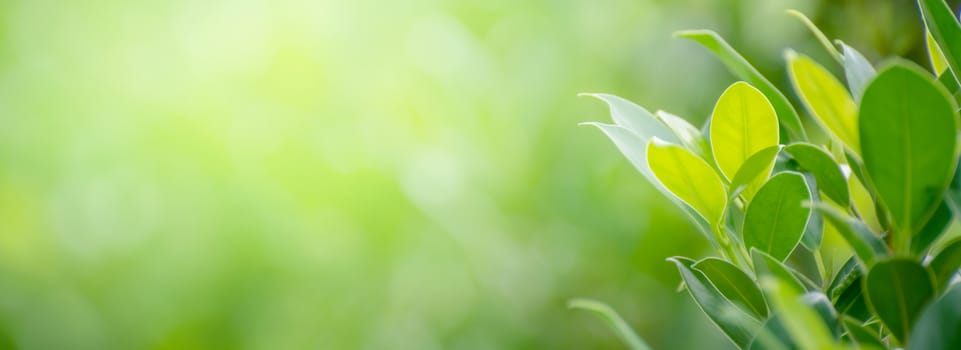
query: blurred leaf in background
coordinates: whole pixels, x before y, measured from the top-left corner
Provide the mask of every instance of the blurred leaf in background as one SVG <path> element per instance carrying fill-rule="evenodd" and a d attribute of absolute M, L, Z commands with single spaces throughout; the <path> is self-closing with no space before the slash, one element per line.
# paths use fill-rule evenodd
<path fill-rule="evenodd" d="M 716 96 L 733 81 L 720 64 L 693 44 L 670 39 L 674 29 L 709 28 L 724 34 L 781 87 L 787 84 L 780 53 L 785 42 L 816 57 L 818 44 L 782 12 L 791 7 L 825 18 L 833 34 L 862 49 L 872 48 L 869 33 L 917 35 L 909 2 L 879 5 L 875 2 L 649 0 L 481 1 L 407 0 L 82 1 L 10 0 L 0 3 L 0 245 L 0 330 L 22 349 L 380 349 L 620 348 L 618 338 L 592 317 L 565 309 L 565 300 L 580 295 L 609 303 L 657 349 L 702 348 L 724 343 L 684 294 L 674 292 L 680 278 L 664 257 L 702 254 L 708 243 L 594 131 L 575 124 L 606 115 L 603 104 L 575 97 L 578 92 L 611 92 L 702 124 Z M 908 36 L 902 46 L 873 48 L 869 58 L 917 50 L 922 40 Z M 863 18 L 863 23 L 837 23 L 835 18 Z M 855 17 L 842 11 L 876 7 Z"/>

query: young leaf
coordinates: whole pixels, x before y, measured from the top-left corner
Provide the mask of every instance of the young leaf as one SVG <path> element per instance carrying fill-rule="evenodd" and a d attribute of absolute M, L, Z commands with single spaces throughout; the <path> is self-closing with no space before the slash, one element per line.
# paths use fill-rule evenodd
<path fill-rule="evenodd" d="M 907 348 L 909 350 L 952 350 L 961 349 L 961 285 L 955 285 L 939 299 L 926 308 L 920 317 L 910 336 Z"/>
<path fill-rule="evenodd" d="M 681 209 L 709 241 L 716 244 L 711 224 L 701 217 L 699 213 L 678 199 L 658 181 L 648 166 L 647 157 L 647 141 L 642 140 L 641 137 L 625 128 L 617 125 L 612 125 L 600 123 L 585 123 L 582 125 L 589 125 L 597 127 L 611 139 L 615 145 L 630 162 L 653 186 Z"/>
<path fill-rule="evenodd" d="M 810 144 L 804 143 L 796 143 L 788 146 L 784 149 L 785 153 L 791 156 L 793 160 L 797 162 L 802 171 L 810 173 L 815 177 L 819 190 L 825 194 L 834 201 L 846 208 L 850 202 L 850 197 L 846 180 L 839 166 L 829 154 L 820 148 Z"/>
<path fill-rule="evenodd" d="M 948 285 L 952 276 L 957 273 L 961 265 L 961 239 L 955 239 L 941 250 L 935 258 L 928 265 L 934 275 L 934 279 L 939 291 Z"/>
<path fill-rule="evenodd" d="M 817 39 L 831 55 L 836 60 L 841 64 L 843 61 L 842 55 L 826 36 L 809 18 L 799 11 L 792 9 L 785 11 L 790 15 L 800 20 Z"/>
<path fill-rule="evenodd" d="M 925 23 L 931 35 L 940 48 L 947 64 L 955 73 L 961 72 L 961 26 L 950 7 L 946 4 L 944 0 L 917 0 Z M 960 84 L 961 80 L 957 80 Z"/>
<path fill-rule="evenodd" d="M 707 159 L 711 156 L 709 144 L 700 131 L 683 118 L 664 111 L 659 110 L 655 113 L 655 117 L 667 126 L 675 135 L 682 145 L 701 157 Z"/>
<path fill-rule="evenodd" d="M 652 172 L 662 185 L 682 201 L 697 211 L 714 228 L 723 216 L 726 205 L 726 194 L 721 180 L 711 167 L 703 160 L 686 149 L 676 145 L 666 143 L 655 137 L 647 145 L 647 160 Z"/>
<path fill-rule="evenodd" d="M 808 286 L 802 283 L 797 277 L 798 273 L 794 273 L 780 261 L 772 257 L 768 254 L 751 247 L 750 252 L 755 269 L 759 277 L 770 276 L 776 278 L 789 285 L 793 288 L 800 291 L 808 291 L 817 289 L 817 286 Z"/>
<path fill-rule="evenodd" d="M 715 258 L 706 258 L 691 266 L 695 269 L 703 273 L 713 284 L 722 295 L 733 302 L 747 312 L 754 315 L 760 320 L 766 319 L 768 313 L 767 306 L 763 296 L 754 281 L 741 270 L 732 264 L 726 261 Z"/>
<path fill-rule="evenodd" d="M 749 82 L 764 94 L 777 112 L 777 116 L 780 123 L 792 136 L 796 141 L 807 141 L 807 135 L 803 128 L 800 118 L 787 98 L 766 78 L 741 55 L 715 32 L 707 30 L 676 31 L 675 36 L 692 40 L 700 44 L 715 54 L 736 77 Z"/>
<path fill-rule="evenodd" d="M 700 271 L 692 269 L 693 260 L 682 257 L 675 257 L 667 259 L 676 265 L 690 294 L 701 309 L 739 348 L 743 348 L 749 344 L 755 331 L 760 327 L 760 322 L 748 316 L 738 307 L 733 304 L 722 295 Z"/>
<path fill-rule="evenodd" d="M 854 251 L 856 256 L 863 262 L 866 267 L 872 266 L 879 258 L 887 255 L 887 248 L 882 240 L 869 229 L 865 224 L 850 217 L 834 208 L 822 203 L 816 203 L 812 206 L 817 209 L 837 230 Z"/>
<path fill-rule="evenodd" d="M 782 172 L 769 179 L 761 188 L 749 205 L 746 211 L 742 234 L 745 246 L 749 248 L 754 247 L 781 261 L 788 257 L 800 241 L 811 212 L 811 208 L 802 206 L 802 202 L 811 201 L 811 193 L 802 175 L 794 172 Z"/>
<path fill-rule="evenodd" d="M 939 75 L 947 71 L 948 67 L 947 59 L 945 58 L 944 54 L 936 42 L 930 31 L 926 31 L 926 46 L 933 73 Z"/>
<path fill-rule="evenodd" d="M 876 72 L 872 64 L 859 52 L 838 39 L 836 42 L 842 48 L 843 56 L 843 60 L 845 75 L 849 90 L 855 101 L 860 102 L 864 90 L 870 82 L 876 76 Z"/>
<path fill-rule="evenodd" d="M 842 84 L 823 67 L 807 57 L 788 50 L 787 57 L 789 74 L 794 87 L 802 101 L 816 121 L 827 131 L 856 153 L 859 153 L 859 142 L 857 130 L 858 121 L 857 106 Z"/>
<path fill-rule="evenodd" d="M 757 152 L 746 160 L 738 170 L 731 181 L 729 189 L 729 196 L 733 198 L 739 195 L 743 195 L 745 199 L 749 201 L 769 176 L 774 166 L 778 154 L 780 150 L 780 146 L 773 146 Z"/>
<path fill-rule="evenodd" d="M 608 104 L 612 118 L 615 124 L 624 128 L 635 134 L 645 143 L 653 137 L 657 137 L 668 142 L 677 143 L 678 141 L 671 129 L 659 120 L 652 114 L 644 108 L 628 100 L 614 95 L 604 94 L 596 94 L 584 93 L 579 96 L 588 96 L 596 98 Z"/>
<path fill-rule="evenodd" d="M 619 316 L 615 310 L 603 303 L 592 300 L 582 299 L 574 299 L 568 302 L 568 307 L 572 309 L 580 309 L 592 312 L 596 314 L 608 323 L 609 325 L 631 350 L 650 350 L 651 348 L 642 338 L 638 336 L 624 320 Z"/>
<path fill-rule="evenodd" d="M 722 172 L 728 179 L 732 179 L 745 161 L 757 152 L 766 148 L 778 145 L 779 140 L 777 119 L 776 112 L 762 93 L 745 82 L 737 82 L 725 90 L 715 106 L 710 123 L 710 142 L 716 162 Z"/>
<path fill-rule="evenodd" d="M 781 318 L 782 322 L 793 340 L 802 349 L 832 349 L 834 344 L 830 331 L 816 312 L 808 305 L 804 301 L 799 291 L 775 278 L 766 277 L 761 279 L 761 285 L 766 295 L 773 305 L 773 309 Z"/>
<path fill-rule="evenodd" d="M 895 338 L 904 343 L 914 324 L 923 309 L 934 298 L 934 287 L 929 272 L 915 261 L 902 258 L 897 258 L 880 262 L 873 266 L 868 273 L 864 284 L 864 288 L 869 306 L 891 332 Z"/>
<path fill-rule="evenodd" d="M 861 104 L 859 126 L 865 170 L 876 189 L 880 200 L 889 211 L 889 217 L 895 228 L 893 234 L 896 250 L 900 252 L 909 252 L 911 235 L 919 230 L 940 200 L 953 172 L 956 162 L 955 156 L 957 125 L 955 108 L 948 95 L 919 68 L 901 63 L 885 68 L 868 87 Z"/>

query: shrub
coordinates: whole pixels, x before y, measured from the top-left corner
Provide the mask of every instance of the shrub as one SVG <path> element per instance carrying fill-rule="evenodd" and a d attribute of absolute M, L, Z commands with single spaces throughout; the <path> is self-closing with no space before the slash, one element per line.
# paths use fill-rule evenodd
<path fill-rule="evenodd" d="M 796 109 L 777 88 L 716 33 L 704 30 L 678 32 L 676 36 L 697 42 L 713 52 L 740 81 L 723 91 L 705 128 L 697 128 L 681 118 L 662 111 L 654 113 L 613 95 L 591 94 L 609 104 L 614 124 L 588 123 L 601 129 L 628 159 L 660 191 L 678 205 L 716 250 L 717 255 L 697 260 L 685 257 L 668 258 L 678 269 L 684 287 L 706 316 L 739 348 L 762 349 L 904 348 L 911 349 L 961 349 L 961 284 L 957 284 L 961 255 L 961 241 L 944 235 L 953 218 L 961 218 L 961 173 L 958 169 L 959 81 L 961 74 L 961 25 L 944 0 L 917 0 L 926 27 L 933 74 L 908 61 L 894 58 L 875 67 L 853 48 L 838 40 L 833 43 L 801 13 L 788 11 L 805 23 L 843 70 L 845 84 L 812 58 L 789 50 L 785 56 L 791 83 L 803 106 L 828 141 L 812 143 Z M 595 302 L 576 299 L 570 306 L 595 311 L 606 317 L 631 348 L 648 348 L 610 308 Z M 825 265 L 821 237 L 829 231 L 842 237 L 850 252 L 845 264 Z"/>

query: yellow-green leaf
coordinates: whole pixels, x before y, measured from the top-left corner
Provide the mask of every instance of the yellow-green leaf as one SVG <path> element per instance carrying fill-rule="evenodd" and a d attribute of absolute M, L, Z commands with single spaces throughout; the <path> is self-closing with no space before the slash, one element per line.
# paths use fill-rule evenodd
<path fill-rule="evenodd" d="M 789 51 L 787 56 L 789 72 L 794 87 L 809 112 L 821 126 L 855 152 L 859 154 L 859 147 L 857 111 L 857 106 L 845 87 L 823 67 L 806 56 Z"/>
<path fill-rule="evenodd" d="M 747 83 L 743 82 L 737 82 L 729 87 L 720 97 L 714 109 L 709 130 L 712 150 L 718 167 L 728 179 L 733 179 L 741 165 L 750 157 L 757 152 L 766 148 L 778 145 L 779 139 L 777 114 L 771 104 L 761 92 Z"/>
<path fill-rule="evenodd" d="M 726 205 L 726 195 L 722 181 L 708 163 L 688 150 L 678 145 L 667 143 L 655 137 L 649 143 L 647 147 L 647 159 L 650 169 L 661 184 L 679 199 L 699 213 L 713 227 L 722 219 Z"/>
<path fill-rule="evenodd" d="M 930 31 L 926 31 L 926 45 L 932 70 L 936 75 L 939 75 L 946 71 L 948 64 L 944 54 L 936 42 Z"/>

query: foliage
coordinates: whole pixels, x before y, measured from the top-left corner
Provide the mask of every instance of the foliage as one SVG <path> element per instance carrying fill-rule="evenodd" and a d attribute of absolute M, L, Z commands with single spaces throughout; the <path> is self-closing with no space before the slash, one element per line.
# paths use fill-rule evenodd
<path fill-rule="evenodd" d="M 961 183 L 958 171 L 958 79 L 961 74 L 961 24 L 943 0 L 918 0 L 927 31 L 933 74 L 906 60 L 894 59 L 874 66 L 852 47 L 836 40 L 837 48 L 804 14 L 791 10 L 789 14 L 802 20 L 844 72 L 846 85 L 825 67 L 809 57 L 789 50 L 784 57 L 793 88 L 817 129 L 805 130 L 796 110 L 776 87 L 716 33 L 704 30 L 680 32 L 677 36 L 693 40 L 713 52 L 740 79 L 721 94 L 708 124 L 702 130 L 676 120 L 659 119 L 626 100 L 607 95 L 601 98 L 611 103 L 616 125 L 593 123 L 607 133 L 648 179 L 684 209 L 712 243 L 718 255 L 697 260 L 681 256 L 667 259 L 678 267 L 684 287 L 701 309 L 736 346 L 743 349 L 852 349 L 869 348 L 956 349 L 961 331 L 961 284 L 956 283 L 961 262 L 961 241 L 947 239 L 944 233 L 953 220 L 961 217 Z M 832 233 L 846 242 L 847 262 L 837 268 L 825 262 L 824 237 Z M 824 134 L 823 143 L 809 136 Z"/>

